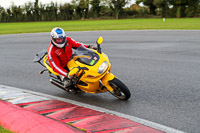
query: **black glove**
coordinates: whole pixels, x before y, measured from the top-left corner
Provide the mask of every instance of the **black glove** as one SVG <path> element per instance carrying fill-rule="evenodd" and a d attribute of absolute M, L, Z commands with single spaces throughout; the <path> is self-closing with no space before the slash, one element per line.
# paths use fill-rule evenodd
<path fill-rule="evenodd" d="M 93 45 L 88 45 L 88 49 L 89 48 L 96 50 L 97 50 L 97 47 Z"/>

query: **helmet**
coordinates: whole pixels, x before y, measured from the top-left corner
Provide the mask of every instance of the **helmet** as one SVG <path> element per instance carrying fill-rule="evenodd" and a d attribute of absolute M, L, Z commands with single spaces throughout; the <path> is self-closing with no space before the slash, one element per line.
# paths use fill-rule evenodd
<path fill-rule="evenodd" d="M 64 47 L 64 46 L 66 42 L 66 35 L 63 29 L 58 27 L 54 28 L 53 28 L 50 34 L 52 38 L 52 40 L 51 40 L 56 47 L 60 48 Z"/>

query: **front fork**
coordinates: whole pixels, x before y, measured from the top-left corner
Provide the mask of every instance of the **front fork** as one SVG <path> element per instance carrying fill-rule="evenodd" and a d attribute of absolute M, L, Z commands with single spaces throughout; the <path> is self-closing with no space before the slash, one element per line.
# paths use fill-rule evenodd
<path fill-rule="evenodd" d="M 107 89 L 108 91 L 113 92 L 113 88 L 109 85 L 109 81 L 113 80 L 115 77 L 115 75 L 111 73 L 107 73 L 102 79 L 103 86 L 104 85 Z"/>

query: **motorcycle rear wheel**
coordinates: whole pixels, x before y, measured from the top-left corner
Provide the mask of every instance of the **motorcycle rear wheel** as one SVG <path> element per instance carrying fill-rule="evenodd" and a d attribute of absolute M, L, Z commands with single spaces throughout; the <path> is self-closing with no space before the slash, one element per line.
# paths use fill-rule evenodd
<path fill-rule="evenodd" d="M 109 91 L 111 94 L 121 100 L 128 100 L 130 98 L 131 94 L 129 90 L 125 84 L 118 79 L 116 78 L 112 79 L 114 80 L 109 81 L 109 85 L 114 89 L 112 92 Z"/>

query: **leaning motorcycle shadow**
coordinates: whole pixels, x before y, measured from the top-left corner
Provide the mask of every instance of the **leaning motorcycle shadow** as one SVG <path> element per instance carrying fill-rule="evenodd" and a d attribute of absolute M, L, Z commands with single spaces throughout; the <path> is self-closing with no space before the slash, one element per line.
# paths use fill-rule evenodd
<path fill-rule="evenodd" d="M 60 97 L 76 101 L 81 102 L 87 103 L 87 104 L 104 105 L 109 105 L 110 107 L 110 104 L 115 105 L 127 103 L 127 104 L 131 102 L 131 98 L 128 100 L 120 100 L 116 98 L 111 95 L 110 94 L 109 92 L 105 93 L 97 93 L 93 94 L 89 93 L 84 93 L 72 94 L 68 92 L 63 91 L 65 92 L 64 93 L 60 93 L 59 95 Z"/>

